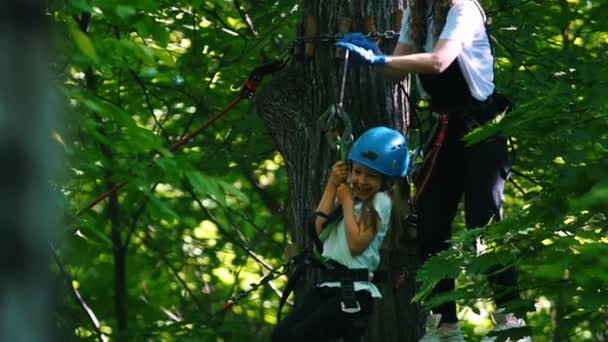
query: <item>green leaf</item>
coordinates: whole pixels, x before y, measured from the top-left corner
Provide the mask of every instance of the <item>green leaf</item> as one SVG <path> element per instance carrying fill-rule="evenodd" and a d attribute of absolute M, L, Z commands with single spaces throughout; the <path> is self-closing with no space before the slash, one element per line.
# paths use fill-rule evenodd
<path fill-rule="evenodd" d="M 597 184 L 586 193 L 580 197 L 573 200 L 571 202 L 574 207 L 581 209 L 591 208 L 595 208 L 601 210 L 608 207 L 608 181 L 604 181 L 604 182 Z"/>
<path fill-rule="evenodd" d="M 71 0 L 70 2 L 73 7 L 81 11 L 86 12 L 90 12 L 94 9 L 93 8 L 87 1 L 83 0 Z"/>
<path fill-rule="evenodd" d="M 204 176 L 199 172 L 194 171 L 186 172 L 186 176 L 192 185 L 200 195 L 210 196 L 220 203 L 221 205 L 226 206 L 226 198 L 225 194 L 218 181 L 211 178 L 212 177 Z"/>
<path fill-rule="evenodd" d="M 142 70 L 141 70 L 139 74 L 140 77 L 147 78 L 152 78 L 158 75 L 159 73 L 157 69 L 155 68 L 146 68 Z"/>
<path fill-rule="evenodd" d="M 116 7 L 116 12 L 119 17 L 123 19 L 127 19 L 132 16 L 136 14 L 136 10 L 133 7 L 125 5 L 119 5 L 117 6 Z"/>
<path fill-rule="evenodd" d="M 71 34 L 74 41 L 83 54 L 88 57 L 96 63 L 98 59 L 95 47 L 87 35 L 79 29 L 77 25 L 71 20 L 69 25 Z"/>

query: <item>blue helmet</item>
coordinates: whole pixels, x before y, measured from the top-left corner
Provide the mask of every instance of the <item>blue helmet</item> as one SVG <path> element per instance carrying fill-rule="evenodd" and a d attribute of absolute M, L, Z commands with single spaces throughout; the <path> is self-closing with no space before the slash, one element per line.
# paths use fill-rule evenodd
<path fill-rule="evenodd" d="M 370 129 L 364 132 L 354 143 L 347 158 L 351 161 L 361 164 L 389 177 L 404 177 L 407 173 L 409 162 L 409 154 L 407 142 L 403 135 L 399 131 L 382 126 L 378 126 Z"/>

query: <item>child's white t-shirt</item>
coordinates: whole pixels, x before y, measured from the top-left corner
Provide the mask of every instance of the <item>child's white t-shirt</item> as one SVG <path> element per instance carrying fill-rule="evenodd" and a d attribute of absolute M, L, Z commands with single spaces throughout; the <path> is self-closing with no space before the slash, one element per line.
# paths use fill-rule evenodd
<path fill-rule="evenodd" d="M 367 268 L 371 274 L 380 266 L 380 256 L 379 251 L 383 240 L 388 230 L 391 210 L 391 198 L 384 192 L 377 192 L 373 199 L 373 207 L 379 218 L 378 232 L 368 247 L 360 255 L 352 255 L 347 243 L 344 223 L 343 219 L 338 222 L 337 226 L 331 230 L 327 238 L 323 243 L 323 256 L 332 259 L 349 268 L 356 269 Z M 371 282 L 362 282 L 358 281 L 354 283 L 354 291 L 366 290 L 370 292 L 373 298 L 382 298 L 381 294 L 377 287 Z M 355 218 L 358 220 L 361 214 L 362 202 L 357 202 L 354 207 Z M 339 282 L 328 282 L 318 285 L 334 287 L 341 286 Z M 330 226 L 325 229 L 331 229 Z"/>

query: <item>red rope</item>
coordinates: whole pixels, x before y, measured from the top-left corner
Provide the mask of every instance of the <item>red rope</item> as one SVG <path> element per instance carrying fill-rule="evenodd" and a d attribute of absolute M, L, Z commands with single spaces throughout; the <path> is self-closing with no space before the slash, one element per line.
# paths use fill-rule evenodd
<path fill-rule="evenodd" d="M 187 143 L 210 126 L 213 123 L 239 103 L 240 101 L 244 99 L 244 96 L 241 94 L 230 102 L 224 109 L 207 120 L 204 125 L 189 134 L 185 136 L 168 149 L 172 152 Z M 88 204 L 76 213 L 77 216 L 90 209 L 103 200 L 119 190 L 129 182 L 125 180 L 105 192 L 93 200 Z M 153 162 L 150 162 L 149 166 L 153 166 Z M 245 87 L 249 88 L 246 82 Z"/>
<path fill-rule="evenodd" d="M 172 152 L 185 144 L 191 140 L 196 136 L 206 129 L 213 123 L 222 116 L 230 110 L 243 99 L 243 96 L 239 96 L 234 99 L 220 112 L 216 114 L 207 121 L 204 125 L 199 128 L 178 141 L 172 146 L 168 149 Z"/>
<path fill-rule="evenodd" d="M 424 191 L 427 185 L 435 165 L 438 156 L 446 136 L 448 125 L 448 118 L 447 114 L 441 114 L 440 119 L 439 117 L 440 126 L 439 130 L 434 141 L 434 143 L 431 149 L 424 159 L 422 170 L 422 179 L 419 186 L 414 199 L 414 204 L 418 204 L 417 203 L 421 195 Z"/>
<path fill-rule="evenodd" d="M 79 210 L 76 214 L 77 216 L 88 210 L 93 207 L 107 197 L 116 192 L 127 184 L 127 180 L 122 182 L 116 185 L 101 195 L 96 198 L 92 201 L 85 207 Z"/>
<path fill-rule="evenodd" d="M 232 309 L 232 308 L 236 303 L 234 301 L 230 300 L 222 307 L 222 311 L 228 311 Z"/>

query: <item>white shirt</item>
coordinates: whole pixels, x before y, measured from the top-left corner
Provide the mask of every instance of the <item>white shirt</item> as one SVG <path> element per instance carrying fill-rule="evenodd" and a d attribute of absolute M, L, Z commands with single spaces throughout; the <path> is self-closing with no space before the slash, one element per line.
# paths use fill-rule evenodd
<path fill-rule="evenodd" d="M 485 29 L 484 15 L 479 7 L 472 1 L 461 1 L 451 7 L 448 13 L 445 25 L 438 39 L 457 41 L 462 43 L 463 48 L 457 59 L 461 70 L 472 96 L 476 99 L 482 101 L 494 92 L 493 58 L 491 49 Z M 427 40 L 423 50 L 431 52 L 435 44 L 434 21 L 431 15 L 432 6 L 428 6 Z M 409 36 L 409 28 L 408 23 L 410 15 L 409 6 L 403 18 L 399 42 L 405 44 L 412 45 Z M 418 81 L 418 87 L 424 97 L 429 97 Z"/>
<path fill-rule="evenodd" d="M 379 250 L 383 240 L 388 230 L 391 210 L 392 206 L 390 197 L 384 192 L 379 192 L 374 196 L 373 203 L 373 207 L 379 218 L 378 230 L 374 238 L 368 247 L 361 253 L 357 255 L 352 255 L 347 243 L 344 222 L 343 218 L 332 230 L 323 244 L 323 256 L 330 258 L 351 269 L 367 268 L 371 275 L 379 266 L 380 262 L 380 255 Z M 369 291 L 374 298 L 382 298 L 381 294 L 377 287 L 371 282 L 364 282 L 358 281 L 354 283 L 354 291 L 365 290 Z M 362 202 L 357 202 L 354 207 L 355 218 L 358 220 L 361 214 Z M 319 285 L 333 287 L 340 286 L 339 282 L 326 282 Z M 329 225 L 326 229 L 330 229 Z"/>

